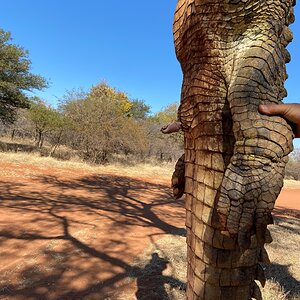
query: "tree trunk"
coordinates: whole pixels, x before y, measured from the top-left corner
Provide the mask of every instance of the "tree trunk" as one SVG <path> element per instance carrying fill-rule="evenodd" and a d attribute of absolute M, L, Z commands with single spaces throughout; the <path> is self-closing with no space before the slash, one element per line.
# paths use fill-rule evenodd
<path fill-rule="evenodd" d="M 54 154 L 56 150 L 60 144 L 63 131 L 64 130 L 60 130 L 55 144 L 53 146 L 50 152 L 49 156 L 52 157 Z"/>
<path fill-rule="evenodd" d="M 41 137 L 39 146 L 40 150 L 43 146 L 44 142 L 44 134 L 42 134 Z"/>
<path fill-rule="evenodd" d="M 36 139 L 35 137 L 36 142 L 36 146 L 39 148 L 43 147 L 42 146 L 43 135 L 43 131 L 38 129 L 36 131 Z"/>
<path fill-rule="evenodd" d="M 286 77 L 285 64 L 290 58 L 285 46 L 292 40 L 292 35 L 287 27 L 293 20 L 293 0 L 278 0 L 270 1 L 248 0 L 243 1 L 229 0 L 178 0 L 174 23 L 174 36 L 176 53 L 184 74 L 179 116 L 185 136 L 185 177 L 187 241 L 188 247 L 188 276 L 187 299 L 217 300 L 222 299 L 238 300 L 261 299 L 260 290 L 254 280 L 259 280 L 264 285 L 264 273 L 258 262 L 269 261 L 263 244 L 272 241 L 266 226 L 272 222 L 271 211 L 282 186 L 284 169 L 288 155 L 292 148 L 292 131 L 286 121 L 280 117 L 261 116 L 258 112 L 258 104 L 277 103 L 287 94 L 283 86 Z"/>
<path fill-rule="evenodd" d="M 56 143 L 52 148 L 50 151 L 49 156 L 50 157 L 52 157 L 55 153 L 55 152 L 59 145 L 59 143 Z"/>

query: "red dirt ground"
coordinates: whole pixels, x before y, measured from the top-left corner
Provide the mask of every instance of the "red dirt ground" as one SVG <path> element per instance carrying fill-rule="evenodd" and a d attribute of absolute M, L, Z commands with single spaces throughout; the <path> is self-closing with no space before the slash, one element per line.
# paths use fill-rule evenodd
<path fill-rule="evenodd" d="M 87 171 L 64 169 L 42 168 L 20 164 L 2 163 L 0 185 L 0 255 L 1 259 L 0 276 L 0 299 L 18 299 L 53 300 L 81 299 L 89 300 L 114 299 L 118 292 L 126 288 L 128 276 L 137 278 L 140 270 L 132 265 L 134 258 L 152 242 L 166 234 L 183 235 L 185 214 L 182 200 L 173 200 L 168 182 L 164 179 L 128 177 L 112 174 L 97 174 Z M 300 218 L 299 189 L 284 189 L 278 199 L 276 213 L 287 213 Z"/>

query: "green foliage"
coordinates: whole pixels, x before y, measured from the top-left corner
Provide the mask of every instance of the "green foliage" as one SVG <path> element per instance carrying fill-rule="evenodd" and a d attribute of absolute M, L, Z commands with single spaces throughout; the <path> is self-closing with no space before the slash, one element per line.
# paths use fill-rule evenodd
<path fill-rule="evenodd" d="M 28 117 L 35 126 L 37 146 L 42 147 L 43 142 L 45 134 L 52 131 L 59 130 L 65 128 L 68 124 L 67 118 L 66 118 L 59 112 L 51 107 L 46 105 L 41 99 L 35 97 L 32 101 L 30 108 L 28 112 Z"/>
<path fill-rule="evenodd" d="M 29 108 L 29 99 L 25 92 L 26 91 L 31 91 L 34 89 L 41 89 L 47 86 L 45 79 L 40 76 L 30 73 L 31 62 L 28 57 L 28 52 L 21 47 L 11 43 L 11 36 L 9 32 L 6 32 L 0 29 L 0 119 L 4 122 L 13 122 L 15 119 L 15 110 L 18 108 Z"/>
<path fill-rule="evenodd" d="M 30 119 L 35 125 L 38 130 L 48 131 L 54 129 L 54 128 L 58 128 L 63 126 L 63 118 L 59 112 L 54 109 L 50 106 L 48 106 L 40 99 L 36 97 L 32 100 L 28 114 Z"/>
<path fill-rule="evenodd" d="M 133 99 L 135 100 L 131 100 L 131 107 L 129 111 L 129 116 L 135 118 L 133 119 L 145 120 L 149 114 L 150 112 L 150 106 L 146 105 L 143 100 Z"/>

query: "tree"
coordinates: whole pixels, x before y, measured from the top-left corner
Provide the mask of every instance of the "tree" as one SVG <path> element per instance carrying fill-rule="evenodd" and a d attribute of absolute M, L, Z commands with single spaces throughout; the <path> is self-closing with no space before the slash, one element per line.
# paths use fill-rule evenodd
<path fill-rule="evenodd" d="M 150 106 L 146 105 L 143 100 L 135 99 L 134 99 L 130 101 L 131 103 L 131 107 L 129 111 L 129 116 L 135 119 L 141 120 L 145 120 L 149 114 L 150 112 Z"/>
<path fill-rule="evenodd" d="M 287 179 L 289 179 L 300 180 L 300 149 L 298 148 L 297 148 L 290 154 L 289 159 L 289 160 L 286 166 L 285 174 Z"/>
<path fill-rule="evenodd" d="M 72 127 L 72 125 L 70 119 L 60 112 L 56 110 L 55 109 L 52 113 L 52 117 L 50 121 L 51 131 L 50 129 L 47 138 L 48 142 L 50 143 L 52 147 L 49 156 L 53 156 L 56 150 L 62 143 L 66 142 L 68 132 Z"/>
<path fill-rule="evenodd" d="M 154 117 L 156 120 L 163 124 L 168 123 L 172 121 L 177 120 L 178 103 L 175 102 L 168 105 L 163 109 L 155 114 Z"/>
<path fill-rule="evenodd" d="M 104 82 L 100 82 L 100 83 L 92 87 L 90 92 L 89 93 L 89 97 L 94 99 L 98 98 L 105 99 L 109 99 L 112 103 L 113 107 L 114 106 L 119 108 L 121 113 L 125 115 L 129 115 L 129 113 L 132 107 L 132 104 L 126 93 L 123 92 L 111 87 L 107 84 Z"/>
<path fill-rule="evenodd" d="M 6 129 L 6 135 L 10 135 L 12 141 L 15 137 L 24 139 L 25 138 L 32 138 L 33 136 L 34 129 L 34 125 L 30 119 L 28 117 L 28 111 L 27 109 L 23 109 L 19 108 L 21 109 L 16 109 L 15 123 L 6 123 L 5 126 L 1 126 L 1 128 L 4 132 Z"/>
<path fill-rule="evenodd" d="M 177 120 L 177 114 L 178 104 L 175 102 L 170 104 L 166 107 L 152 116 L 148 118 L 148 127 L 147 138 L 149 141 L 149 156 L 155 156 L 161 160 L 169 160 L 173 161 L 178 159 L 178 157 L 182 154 L 183 150 L 183 136 L 182 132 L 171 134 L 165 135 L 160 132 L 160 129 L 165 125 L 172 121 Z"/>
<path fill-rule="evenodd" d="M 62 115 L 57 111 L 51 107 L 46 105 L 41 99 L 35 97 L 31 104 L 28 112 L 28 116 L 35 126 L 36 136 L 36 144 L 40 149 L 43 145 L 45 134 L 53 130 L 62 129 L 65 123 Z"/>
<path fill-rule="evenodd" d="M 12 44 L 11 34 L 0 29 L 0 120 L 3 122 L 8 122 L 12 123 L 15 119 L 15 113 L 17 108 L 29 108 L 30 104 L 30 100 L 26 92 L 35 89 L 41 89 L 47 86 L 46 80 L 41 76 L 30 73 L 31 62 L 28 57 L 28 51 L 17 45 Z"/>
<path fill-rule="evenodd" d="M 145 147 L 145 141 L 144 132 L 136 119 L 130 117 L 130 112 L 133 105 L 126 94 L 115 89 L 102 82 L 96 86 L 92 87 L 91 91 L 86 93 L 82 91 L 77 92 L 73 91 L 69 93 L 61 104 L 60 109 L 70 120 L 72 124 L 72 133 L 70 132 L 71 139 L 69 139 L 69 145 L 74 149 L 78 150 L 83 158 L 94 163 L 103 163 L 107 161 L 110 155 L 122 152 L 126 154 L 142 151 Z"/>

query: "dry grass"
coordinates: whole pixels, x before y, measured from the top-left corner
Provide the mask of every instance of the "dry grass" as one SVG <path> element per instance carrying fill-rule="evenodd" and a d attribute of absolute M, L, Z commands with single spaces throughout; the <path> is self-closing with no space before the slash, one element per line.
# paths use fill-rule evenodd
<path fill-rule="evenodd" d="M 300 187 L 300 181 L 292 180 L 284 180 L 284 187 L 291 189 L 299 189 Z"/>
<path fill-rule="evenodd" d="M 138 176 L 149 177 L 158 177 L 167 179 L 171 178 L 172 173 L 174 168 L 174 164 L 168 163 L 161 163 L 160 165 L 147 163 L 141 164 L 141 163 L 134 165 L 125 165 L 121 163 L 117 163 L 105 165 L 94 165 L 88 164 L 79 160 L 62 161 L 51 157 L 42 157 L 36 153 L 26 153 L 20 152 L 16 153 L 10 152 L 0 152 L 0 162 L 7 163 L 13 163 L 20 164 L 59 169 L 72 169 L 72 170 L 76 169 L 83 170 L 87 172 L 98 173 L 112 173 L 122 175 Z"/>
<path fill-rule="evenodd" d="M 291 298 L 289 298 L 289 293 L 287 292 L 285 292 L 284 288 L 277 282 L 271 279 L 267 281 L 264 289 L 262 290 L 263 300 L 282 300 L 293 299 Z M 296 300 L 297 298 L 292 298 L 295 299 Z"/>
<path fill-rule="evenodd" d="M 300 220 L 291 218 L 276 217 L 275 225 L 271 226 L 270 230 L 274 240 L 267 248 L 271 261 L 271 265 L 264 266 L 267 279 L 266 285 L 262 292 L 264 300 L 300 300 L 300 261 L 299 257 L 300 233 Z M 160 274 L 157 282 L 164 282 L 163 286 L 159 285 L 155 288 L 162 294 L 167 293 L 169 298 L 159 298 L 161 299 L 184 300 L 185 294 L 183 287 L 186 281 L 186 247 L 185 238 L 181 237 L 169 235 L 153 243 L 136 259 L 135 265 L 145 270 L 141 277 L 152 277 L 151 270 L 157 270 Z M 161 269 L 161 260 L 169 262 L 166 269 Z M 160 259 L 152 260 L 155 252 Z M 151 294 L 153 292 L 151 289 L 147 291 Z M 127 299 L 124 295 L 120 299 Z"/>
<path fill-rule="evenodd" d="M 270 227 L 273 239 L 273 243 L 272 243 L 266 247 L 272 263 L 270 266 L 266 266 L 266 273 L 269 284 L 274 289 L 265 289 L 264 294 L 266 300 L 270 300 L 293 299 L 293 300 L 300 299 L 300 260 L 299 256 L 300 254 L 299 250 L 300 240 L 300 219 L 288 217 L 275 217 L 275 225 Z M 272 296 L 272 291 L 281 296 L 277 298 Z M 276 292 L 276 290 L 282 290 L 282 293 Z M 286 297 L 282 297 L 285 293 Z"/>
<path fill-rule="evenodd" d="M 92 165 L 75 158 L 67 161 L 57 159 L 50 157 L 41 157 L 39 153 L 9 152 L 0 152 L 0 162 L 6 162 L 44 167 L 62 169 L 78 169 L 90 172 L 97 172 L 112 173 L 135 176 L 154 177 L 159 177 L 167 179 L 170 179 L 174 168 L 174 163 L 165 163 L 163 162 L 159 164 L 157 162 L 147 163 L 139 163 L 132 165 L 128 164 L 116 163 L 105 165 Z M 288 188 L 300 188 L 300 181 L 290 180 L 284 180 L 284 186 Z"/>

